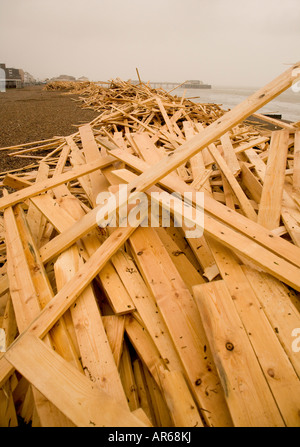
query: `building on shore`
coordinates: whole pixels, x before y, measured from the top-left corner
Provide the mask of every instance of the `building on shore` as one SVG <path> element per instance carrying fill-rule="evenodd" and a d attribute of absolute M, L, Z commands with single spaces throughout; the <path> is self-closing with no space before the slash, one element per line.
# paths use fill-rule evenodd
<path fill-rule="evenodd" d="M 6 67 L 6 64 L 2 63 L 0 63 L 1 75 L 3 76 L 4 73 L 5 77 L 5 88 L 21 88 L 23 85 L 21 74 L 19 69 Z"/>
<path fill-rule="evenodd" d="M 76 78 L 72 76 L 66 75 L 62 74 L 64 75 L 62 75 L 55 77 L 51 78 L 50 81 L 51 82 L 57 81 L 64 82 L 72 81 L 76 81 Z"/>
<path fill-rule="evenodd" d="M 34 85 L 36 82 L 35 78 L 29 73 L 24 71 L 23 69 L 19 69 L 6 67 L 6 64 L 0 62 L 0 75 L 1 91 L 5 91 L 5 89 L 10 88 L 21 88 L 27 85 Z"/>

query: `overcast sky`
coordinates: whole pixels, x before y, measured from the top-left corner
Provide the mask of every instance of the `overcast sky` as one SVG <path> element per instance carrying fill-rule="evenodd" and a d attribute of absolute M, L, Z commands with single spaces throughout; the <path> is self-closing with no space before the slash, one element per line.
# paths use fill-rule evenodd
<path fill-rule="evenodd" d="M 143 80 L 183 82 L 188 79 L 198 79 L 216 85 L 260 87 L 288 68 L 287 64 L 291 64 L 300 60 L 300 0 L 0 0 L 0 61 L 10 66 L 23 69 L 39 79 L 65 74 L 77 77 L 86 76 L 91 80 L 107 80 L 119 77 L 124 80 L 137 79 L 136 66 Z"/>

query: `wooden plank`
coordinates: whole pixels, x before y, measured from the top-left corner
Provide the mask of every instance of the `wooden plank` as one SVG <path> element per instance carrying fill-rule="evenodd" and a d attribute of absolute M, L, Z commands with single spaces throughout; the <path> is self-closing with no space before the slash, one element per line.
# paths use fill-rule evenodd
<path fill-rule="evenodd" d="M 25 334 L 5 355 L 7 360 L 43 394 L 73 422 L 76 426 L 83 427 L 102 427 L 106 426 L 124 427 L 133 426 L 140 427 L 146 426 L 121 405 L 114 401 L 114 400 L 56 353 L 47 347 L 44 342 L 40 340 L 32 334 Z M 98 411 L 102 407 L 105 411 Z"/>
<path fill-rule="evenodd" d="M 119 250 L 111 259 L 121 279 L 133 301 L 140 317 L 152 338 L 162 358 L 170 369 L 183 371 L 181 362 L 176 352 L 171 338 L 163 318 L 150 291 L 146 285 L 132 258 L 124 250 Z"/>
<path fill-rule="evenodd" d="M 203 424 L 198 412 L 194 401 L 189 393 L 186 382 L 182 374 L 178 371 L 172 371 L 164 370 L 160 372 L 160 381 L 167 404 L 170 409 L 171 414 L 175 427 L 203 427 Z"/>
<path fill-rule="evenodd" d="M 132 363 L 127 340 L 124 340 L 122 353 L 119 370 L 121 379 L 127 399 L 129 407 L 131 411 L 137 410 L 139 407 L 139 401 L 137 392 L 137 388 L 133 372 Z"/>
<path fill-rule="evenodd" d="M 259 119 L 274 125 L 283 129 L 285 129 L 292 133 L 295 132 L 295 127 L 291 124 L 285 122 L 281 120 L 276 119 L 259 113 L 254 113 L 253 116 Z"/>
<path fill-rule="evenodd" d="M 23 211 L 19 204 L 15 208 L 15 219 L 19 236 L 26 259 L 26 264 L 22 272 L 20 273 L 21 277 L 26 268 L 29 269 L 32 283 L 37 295 L 39 306 L 44 307 L 51 301 L 54 295 L 53 291 L 43 265 L 40 261 L 38 251 L 34 242 Z M 81 370 L 81 365 L 78 358 L 77 353 L 68 332 L 64 318 L 62 318 L 60 322 L 55 326 L 51 332 L 51 338 L 53 341 L 56 351 L 64 357 L 68 361 Z M 27 325 L 37 314 L 37 312 L 32 313 L 27 321 Z M 25 295 L 26 300 L 30 295 Z M 14 225 L 11 219 L 11 227 Z M 18 284 L 22 284 L 22 278 Z M 15 233 L 15 238 L 18 236 Z"/>
<path fill-rule="evenodd" d="M 217 149 L 214 144 L 209 144 L 209 150 L 229 184 L 237 199 L 240 205 L 242 211 L 244 212 L 245 216 L 254 221 L 258 220 L 257 219 L 257 215 L 249 201 L 226 162 Z"/>
<path fill-rule="evenodd" d="M 300 425 L 300 418 L 298 412 L 298 396 L 300 392 L 300 385 L 299 380 L 288 357 L 282 347 L 270 322 L 267 309 L 263 308 L 260 303 L 251 287 L 240 263 L 229 250 L 209 238 L 209 242 L 220 270 L 223 279 L 233 300 L 233 303 L 242 322 L 262 370 L 272 392 L 282 416 L 286 425 L 291 427 Z M 275 296 L 271 291 L 273 306 L 277 309 L 280 305 Z"/>
<path fill-rule="evenodd" d="M 158 387 L 161 388 L 162 393 L 167 397 L 166 402 L 173 420 L 177 423 L 185 421 L 185 426 L 191 423 L 191 417 L 193 421 L 193 426 L 202 426 L 201 418 L 197 410 L 196 406 L 181 372 L 176 370 L 172 373 L 167 370 L 166 365 L 161 358 L 153 342 L 143 326 L 139 324 L 135 318 L 126 316 L 126 331 L 137 353 L 152 375 Z M 171 385 L 172 378 L 177 382 L 178 388 Z M 177 392 L 180 388 L 180 394 Z"/>
<path fill-rule="evenodd" d="M 296 192 L 300 193 L 300 131 L 295 132 L 294 151 L 294 160 L 293 181 L 293 188 L 294 188 Z"/>
<path fill-rule="evenodd" d="M 18 427 L 18 421 L 12 393 L 11 386 L 8 381 L 4 386 L 4 387 L 0 389 L 0 427 Z"/>
<path fill-rule="evenodd" d="M 288 139 L 289 135 L 288 132 L 283 130 L 284 131 L 276 131 L 272 133 L 271 143 L 269 153 L 263 188 L 258 215 L 258 223 L 271 230 L 279 226 L 280 216 L 281 212 L 282 198 L 285 176 L 286 162 L 288 147 Z"/>
<path fill-rule="evenodd" d="M 79 127 L 79 131 L 87 164 L 102 160 L 102 156 L 96 143 L 92 129 L 90 125 L 88 124 Z M 91 185 L 91 199 L 94 207 L 96 206 L 97 200 L 97 195 L 102 191 L 107 189 L 108 184 L 106 180 L 101 171 L 94 171 L 89 174 L 90 181 Z"/>
<path fill-rule="evenodd" d="M 241 168 L 235 152 L 232 145 L 229 132 L 226 132 L 225 134 L 221 136 L 220 140 L 222 145 L 223 155 L 226 162 L 233 175 L 236 176 L 240 173 Z"/>
<path fill-rule="evenodd" d="M 158 428 L 159 427 L 173 427 L 173 421 L 170 413 L 164 398 L 159 388 L 147 368 L 143 364 L 143 368 L 146 381 L 154 411 L 156 418 Z"/>
<path fill-rule="evenodd" d="M 137 386 L 137 390 L 140 406 L 144 411 L 151 422 L 153 426 L 157 426 L 156 418 L 151 400 L 150 394 L 148 389 L 142 363 L 138 358 L 133 361 L 133 368 L 136 386 Z"/>
<path fill-rule="evenodd" d="M 106 167 L 113 163 L 114 157 L 108 156 L 100 160 L 87 165 L 81 166 L 59 175 L 55 177 L 34 185 L 27 187 L 20 191 L 15 192 L 7 196 L 0 199 L 0 209 L 4 209 L 10 206 L 12 206 L 29 198 L 42 193 L 59 185 L 61 185 L 98 169 Z"/>
<path fill-rule="evenodd" d="M 194 293 L 213 355 L 220 377 L 232 418 L 235 426 L 244 427 L 282 427 L 284 424 L 273 397 L 263 375 L 241 321 L 236 311 L 230 294 L 223 281 L 216 281 L 194 287 Z"/>
<path fill-rule="evenodd" d="M 81 362 L 85 373 L 88 378 L 116 401 L 126 408 L 127 403 L 110 346 L 106 335 L 101 316 L 92 287 L 89 285 L 82 293 L 70 308 L 72 318 L 81 356 Z M 54 265 L 56 279 L 58 290 L 61 290 L 65 284 L 72 280 L 82 264 L 80 260 L 77 247 L 73 246 L 68 250 L 61 254 Z"/>
<path fill-rule="evenodd" d="M 35 207 L 33 203 L 29 203 L 27 214 L 27 221 L 31 231 L 32 236 L 34 239 L 37 246 L 39 246 L 40 240 L 39 236 L 43 231 L 46 224 L 45 220 L 39 210 Z M 36 179 L 36 183 L 41 181 L 45 181 L 48 179 L 49 171 L 49 166 L 45 163 L 41 162 L 38 171 Z"/>
<path fill-rule="evenodd" d="M 121 355 L 122 355 L 123 343 L 125 327 L 125 317 L 123 316 L 112 315 L 108 315 L 102 317 L 104 327 L 112 352 L 115 362 L 117 367 L 119 367 Z"/>
<path fill-rule="evenodd" d="M 29 186 L 32 186 L 32 183 L 29 181 L 23 179 L 15 175 L 10 174 L 6 174 L 6 175 L 3 180 L 3 185 L 6 186 L 10 187 L 14 189 L 19 190 L 23 189 Z"/>
<path fill-rule="evenodd" d="M 35 288 L 36 283 L 32 277 L 19 234 L 17 224 L 13 212 L 11 208 L 7 208 L 4 213 L 4 218 L 8 229 L 6 233 L 7 241 L 8 259 L 10 263 L 8 272 L 12 288 L 11 295 L 19 331 L 21 333 L 32 321 L 39 314 L 41 307 L 43 301 L 39 302 L 39 293 L 41 293 L 41 298 L 45 298 L 45 292 Z M 39 400 L 39 394 L 37 390 L 32 389 L 33 397 L 42 426 L 46 426 L 46 424 L 62 426 L 70 426 L 70 421 L 49 402 L 45 400 Z M 52 349 L 52 337 L 47 333 L 45 341 Z M 31 239 L 32 250 L 34 254 L 34 243 Z M 53 333 L 55 337 L 57 333 L 54 329 Z M 69 352 L 67 349 L 65 353 L 67 356 Z M 35 274 L 39 274 L 36 269 Z M 7 375 L 7 365 L 5 365 Z"/>
<path fill-rule="evenodd" d="M 262 185 L 246 164 L 247 163 L 242 163 L 241 168 L 242 175 L 241 177 L 244 185 L 250 193 L 254 200 L 258 203 L 260 202 L 262 191 Z"/>
<path fill-rule="evenodd" d="M 247 266 L 242 266 L 243 269 L 255 294 L 260 302 L 264 310 L 267 315 L 271 325 L 285 351 L 293 365 L 296 372 L 300 377 L 300 363 L 299 354 L 293 350 L 292 342 L 293 340 L 292 331 L 296 328 L 300 327 L 299 316 L 299 311 L 292 299 L 294 293 L 277 280 L 262 272 L 259 272 Z M 294 299 L 298 302 L 298 297 Z"/>
<path fill-rule="evenodd" d="M 220 392 L 217 378 L 214 370 L 209 351 L 204 352 L 207 345 L 206 339 L 193 298 L 179 275 L 160 240 L 152 228 L 139 228 L 129 240 L 134 253 L 136 262 L 156 300 L 158 306 L 163 316 L 185 370 L 186 377 L 196 400 L 201 408 L 208 410 L 204 416 L 209 425 L 220 426 L 230 425 L 230 421 L 223 401 L 224 397 Z M 209 389 L 214 389 L 215 393 L 204 393 Z"/>

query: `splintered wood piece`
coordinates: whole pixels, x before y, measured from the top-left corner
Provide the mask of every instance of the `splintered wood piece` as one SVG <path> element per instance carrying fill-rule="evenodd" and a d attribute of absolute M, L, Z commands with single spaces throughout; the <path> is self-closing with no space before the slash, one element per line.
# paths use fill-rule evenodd
<path fill-rule="evenodd" d="M 271 142 L 262 193 L 258 215 L 258 223 L 271 230 L 277 228 L 279 225 L 281 210 L 282 198 L 285 176 L 286 162 L 288 147 L 288 139 L 289 135 L 287 131 L 283 130 L 284 131 L 274 131 L 272 134 Z"/>
<path fill-rule="evenodd" d="M 56 353 L 45 345 L 45 343 L 32 334 L 24 334 L 21 338 L 5 355 L 8 361 L 31 383 L 71 420 L 76 426 L 83 427 L 96 427 L 113 426 L 118 427 L 135 426 L 139 427 L 146 426 L 142 422 L 114 400 L 76 369 Z M 99 411 L 100 407 L 104 411 Z"/>
<path fill-rule="evenodd" d="M 280 413 L 256 358 L 251 345 L 224 281 L 216 281 L 194 287 L 194 293 L 215 362 L 225 394 L 228 406 L 235 426 L 244 427 L 274 427 L 285 426 Z"/>
<path fill-rule="evenodd" d="M 3 317 L 2 329 L 4 330 L 5 336 L 5 346 L 8 347 L 14 340 L 18 332 L 18 330 L 15 315 L 12 300 L 10 296 L 7 301 L 7 303 L 5 311 Z M 1 346 L 1 341 L 0 344 Z"/>

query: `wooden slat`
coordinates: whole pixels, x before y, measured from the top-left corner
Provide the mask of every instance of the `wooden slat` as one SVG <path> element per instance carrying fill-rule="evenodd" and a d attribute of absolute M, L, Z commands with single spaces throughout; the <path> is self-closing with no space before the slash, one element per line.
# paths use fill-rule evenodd
<path fill-rule="evenodd" d="M 122 355 L 123 344 L 125 327 L 125 317 L 123 316 L 112 315 L 108 315 L 102 317 L 104 327 L 114 358 L 117 367 L 119 367 L 121 355 Z"/>
<path fill-rule="evenodd" d="M 72 318 L 81 356 L 81 361 L 85 375 L 101 389 L 102 389 L 116 401 L 126 408 L 127 403 L 110 346 L 106 335 L 100 313 L 92 287 L 89 285 L 70 308 Z M 62 289 L 64 285 L 71 281 L 82 264 L 82 260 L 80 260 L 77 247 L 73 246 L 68 250 L 61 254 L 55 263 L 54 268 L 58 290 Z"/>
<path fill-rule="evenodd" d="M 293 180 L 293 186 L 296 192 L 300 193 L 300 131 L 295 132 L 294 151 L 294 161 Z"/>
<path fill-rule="evenodd" d="M 278 227 L 281 213 L 282 198 L 285 175 L 287 151 L 288 149 L 288 131 L 274 131 L 272 135 L 266 171 L 264 181 L 258 216 L 258 223 L 271 230 Z"/>
<path fill-rule="evenodd" d="M 151 336 L 160 354 L 170 369 L 183 371 L 182 365 L 179 357 L 175 350 L 173 342 L 169 334 L 167 327 L 163 318 L 150 291 L 147 287 L 136 266 L 131 257 L 124 251 L 119 250 L 112 258 L 112 262 L 116 269 L 125 287 L 132 299 L 140 317 L 147 330 Z"/>
<path fill-rule="evenodd" d="M 121 427 L 132 426 L 140 427 L 146 426 L 121 405 L 117 403 L 109 396 L 105 392 L 101 390 L 81 373 L 68 363 L 52 350 L 47 347 L 44 342 L 40 340 L 32 334 L 27 334 L 22 336 L 20 340 L 5 355 L 8 361 L 44 395 L 70 419 L 76 426 L 83 427 L 97 427 L 109 426 Z M 104 411 L 99 411 L 100 407 Z"/>
<path fill-rule="evenodd" d="M 87 164 L 92 163 L 96 161 L 101 161 L 102 157 L 97 144 L 94 138 L 91 126 L 88 124 L 80 127 L 79 131 Z M 94 171 L 89 174 L 90 181 L 91 185 L 91 199 L 94 206 L 96 205 L 97 201 L 97 195 L 103 190 L 107 189 L 107 182 L 101 171 Z"/>
<path fill-rule="evenodd" d="M 240 165 L 235 152 L 232 145 L 229 132 L 228 132 L 223 135 L 222 135 L 220 139 L 221 141 L 223 153 L 224 158 L 228 166 L 232 172 L 234 176 L 238 175 L 241 169 Z"/>
<path fill-rule="evenodd" d="M 268 309 L 262 307 L 253 290 L 251 287 L 240 263 L 229 250 L 209 238 L 209 242 L 220 270 L 223 279 L 233 299 L 233 303 L 248 336 L 259 363 L 278 406 L 286 425 L 291 427 L 300 425 L 300 420 L 298 412 L 298 396 L 300 393 L 300 386 L 299 379 L 293 368 L 289 358 L 283 349 L 272 326 L 269 321 L 269 316 Z M 270 287 L 274 309 L 280 308 L 281 304 Z"/>
<path fill-rule="evenodd" d="M 300 327 L 299 309 L 292 300 L 294 293 L 277 280 L 262 272 L 258 272 L 251 268 L 246 266 L 242 266 L 245 273 L 254 292 L 266 313 L 274 331 L 275 332 L 299 377 L 300 377 L 300 361 L 298 353 L 293 350 L 292 342 L 293 340 L 292 331 L 296 328 Z M 299 298 L 295 296 L 293 301 L 299 302 Z"/>
<path fill-rule="evenodd" d="M 182 361 L 189 384 L 200 407 L 209 410 L 204 416 L 209 425 L 219 426 L 230 425 L 230 421 L 224 405 L 224 398 L 219 389 L 218 383 L 208 350 L 203 357 L 204 347 L 207 343 L 192 295 L 189 292 L 171 261 L 164 247 L 152 228 L 142 228 L 134 233 L 130 239 L 130 243 L 134 252 L 136 261 L 150 289 L 154 295 L 159 308 L 167 325 L 177 351 Z M 208 387 L 217 391 L 207 395 L 204 390 Z M 208 363 L 210 367 L 208 372 L 207 368 Z M 201 386 L 196 385 L 201 382 Z"/>
<path fill-rule="evenodd" d="M 243 326 L 236 311 L 231 297 L 223 281 L 217 281 L 195 287 L 194 292 L 203 323 L 220 377 L 232 418 L 235 426 L 244 427 L 282 427 L 284 424 L 273 397 L 263 375 Z"/>
<path fill-rule="evenodd" d="M 226 162 L 217 149 L 214 144 L 209 144 L 209 150 L 229 184 L 238 200 L 241 208 L 245 215 L 245 216 L 254 221 L 258 220 L 257 219 L 257 215 L 254 210 L 252 206 L 236 179 L 234 175 L 228 166 Z"/>

